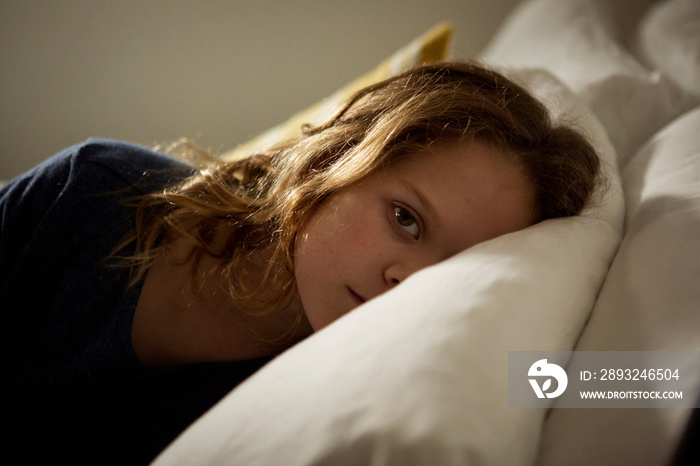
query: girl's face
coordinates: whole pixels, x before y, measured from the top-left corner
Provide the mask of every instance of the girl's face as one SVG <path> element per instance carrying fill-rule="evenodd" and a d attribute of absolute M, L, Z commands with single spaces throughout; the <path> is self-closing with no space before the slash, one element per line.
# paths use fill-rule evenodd
<path fill-rule="evenodd" d="M 531 225 L 536 221 L 534 204 L 533 187 L 519 167 L 497 150 L 479 142 L 445 145 L 403 157 L 387 169 L 341 191 L 329 198 L 309 220 L 299 234 L 295 248 L 295 272 L 299 296 L 313 330 L 319 330 L 356 307 L 390 289 L 418 270 L 438 262 L 476 244 Z"/>

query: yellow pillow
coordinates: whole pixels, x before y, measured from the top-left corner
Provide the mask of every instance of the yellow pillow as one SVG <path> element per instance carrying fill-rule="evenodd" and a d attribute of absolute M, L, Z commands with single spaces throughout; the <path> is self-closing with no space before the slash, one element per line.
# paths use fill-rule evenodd
<path fill-rule="evenodd" d="M 453 26 L 449 23 L 440 23 L 429 30 L 402 48 L 379 64 L 375 69 L 357 78 L 320 102 L 294 115 L 286 121 L 264 132 L 236 148 L 221 155 L 226 160 L 232 160 L 300 135 L 302 125 L 308 123 L 314 125 L 319 124 L 331 116 L 334 111 L 352 95 L 359 90 L 371 84 L 375 83 L 418 65 L 448 59 L 451 53 Z"/>

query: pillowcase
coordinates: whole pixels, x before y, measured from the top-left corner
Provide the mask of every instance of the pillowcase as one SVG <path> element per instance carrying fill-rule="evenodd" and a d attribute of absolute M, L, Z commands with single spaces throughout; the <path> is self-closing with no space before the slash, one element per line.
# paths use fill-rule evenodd
<path fill-rule="evenodd" d="M 700 141 L 700 106 L 673 122 L 653 137 L 621 170 L 627 206 L 626 233 L 605 281 L 589 322 L 576 349 L 586 351 L 700 351 L 700 317 L 698 313 L 700 264 Z M 633 464 L 668 464 L 689 414 L 685 409 L 553 409 L 544 429 L 541 465 Z M 700 394 L 700 374 L 684 373 L 683 397 L 692 399 Z M 577 367 L 573 366 L 568 369 L 576 374 Z"/>
<path fill-rule="evenodd" d="M 690 104 L 685 93 L 663 74 L 645 69 L 616 39 L 622 32 L 613 29 L 619 24 L 612 8 L 604 8 L 591 0 L 529 0 L 521 4 L 500 28 L 480 57 L 486 62 L 507 68 L 540 67 L 548 70 L 570 87 L 592 109 L 603 124 L 621 159 L 628 157 L 653 134 L 674 118 L 689 109 Z"/>
<path fill-rule="evenodd" d="M 369 72 L 359 77 L 335 92 L 329 97 L 294 115 L 284 122 L 266 131 L 234 149 L 220 156 L 225 160 L 233 160 L 293 138 L 300 136 L 302 125 L 307 124 L 317 125 L 331 117 L 336 110 L 356 92 L 365 87 L 388 78 L 413 67 L 423 64 L 445 60 L 450 57 L 454 29 L 452 24 L 445 22 L 437 25 L 418 37 L 383 61 L 375 68 Z"/>
<path fill-rule="evenodd" d="M 491 464 L 531 465 L 536 456 L 546 409 L 513 409 L 508 407 L 507 372 L 508 350 L 571 350 L 588 316 L 619 241 L 622 229 L 623 206 L 613 149 L 601 126 L 564 86 L 547 73 L 534 71 L 520 73 L 516 78 L 531 86 L 537 95 L 553 105 L 554 114 L 575 120 L 591 137 L 603 159 L 610 188 L 597 190 L 594 204 L 579 217 L 551 220 L 477 245 L 446 261 L 417 272 L 391 291 L 371 300 L 271 361 L 233 391 L 178 438 L 153 464 L 160 466 L 180 464 L 315 465 Z"/>
<path fill-rule="evenodd" d="M 696 0 L 672 0 L 658 4 L 647 13 L 640 24 L 639 31 L 638 46 L 643 57 L 655 67 L 664 72 L 683 89 L 697 98 L 700 98 L 700 3 Z"/>

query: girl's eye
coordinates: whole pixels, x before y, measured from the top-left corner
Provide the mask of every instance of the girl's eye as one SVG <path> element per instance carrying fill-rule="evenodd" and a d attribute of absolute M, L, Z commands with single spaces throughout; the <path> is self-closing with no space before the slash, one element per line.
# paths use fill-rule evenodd
<path fill-rule="evenodd" d="M 413 238 L 418 239 L 421 233 L 421 228 L 419 223 L 411 213 L 406 209 L 399 206 L 394 206 L 394 214 L 398 225 L 411 235 Z"/>

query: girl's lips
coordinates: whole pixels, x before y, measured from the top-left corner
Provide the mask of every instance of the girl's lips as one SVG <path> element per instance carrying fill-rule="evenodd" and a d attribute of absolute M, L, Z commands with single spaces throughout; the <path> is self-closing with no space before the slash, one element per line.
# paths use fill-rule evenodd
<path fill-rule="evenodd" d="M 355 307 L 359 306 L 365 302 L 366 302 L 366 299 L 365 299 L 350 288 L 348 288 L 350 294 L 352 299 L 355 304 Z"/>

